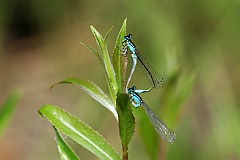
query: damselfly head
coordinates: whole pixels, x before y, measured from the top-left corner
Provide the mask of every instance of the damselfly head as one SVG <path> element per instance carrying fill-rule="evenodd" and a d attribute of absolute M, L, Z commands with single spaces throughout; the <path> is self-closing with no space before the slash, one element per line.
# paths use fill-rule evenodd
<path fill-rule="evenodd" d="M 134 35 L 130 34 L 125 36 L 124 37 L 125 42 L 127 40 L 133 39 L 132 38 L 132 36 Z"/>
<path fill-rule="evenodd" d="M 128 89 L 128 93 L 130 94 L 136 90 L 136 86 L 133 86 Z"/>

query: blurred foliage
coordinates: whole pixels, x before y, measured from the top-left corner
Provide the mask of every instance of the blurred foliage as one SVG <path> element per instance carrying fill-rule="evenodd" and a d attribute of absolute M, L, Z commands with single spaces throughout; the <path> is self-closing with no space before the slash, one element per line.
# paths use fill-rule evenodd
<path fill-rule="evenodd" d="M 143 96 L 144 100 L 158 113 L 162 119 L 177 133 L 177 142 L 169 147 L 165 147 L 168 151 L 167 157 L 160 157 L 163 159 L 194 159 L 198 160 L 203 159 L 240 159 L 239 149 L 240 147 L 240 126 L 239 107 L 240 101 L 238 97 L 240 93 L 239 76 L 240 67 L 239 63 L 240 55 L 240 34 L 239 30 L 240 26 L 240 0 L 220 0 L 218 1 L 210 0 L 156 1 L 158 0 L 146 1 L 126 1 L 111 1 L 107 0 L 101 1 L 73 1 L 21 1 L 22 5 L 28 6 L 29 12 L 24 16 L 27 22 L 32 22 L 34 29 L 39 28 L 39 32 L 32 34 L 49 33 L 65 23 L 69 23 L 71 25 L 73 21 L 79 23 L 79 37 L 76 41 L 84 39 L 83 33 L 89 33 L 89 25 L 93 24 L 101 31 L 107 31 L 112 24 L 117 27 L 121 25 L 124 18 L 128 18 L 128 32 L 134 34 L 134 41 L 145 58 L 152 63 L 153 68 L 164 75 L 167 80 L 166 87 L 162 90 L 153 92 Z M 18 0 L 14 1 L 5 1 L 0 4 L 0 35 L 1 45 L 12 33 L 17 34 L 16 30 L 23 32 L 18 27 L 25 23 L 10 23 L 14 18 Z M 133 142 L 130 147 L 136 154 L 130 155 L 131 159 L 142 159 L 145 155 L 145 149 L 138 145 L 144 143 L 133 138 Z M 132 81 L 141 84 L 145 84 L 144 79 L 140 73 L 136 71 Z M 145 136 L 150 138 L 143 141 L 153 143 L 157 141 L 156 137 Z M 114 36 L 109 35 L 109 46 L 112 47 L 114 43 Z M 161 154 L 153 148 L 148 148 L 148 153 Z M 137 118 L 143 111 L 136 110 Z M 179 111 L 175 110 L 175 106 L 179 106 Z M 145 123 L 143 114 L 141 123 Z M 117 33 L 118 30 L 114 28 L 113 33 Z M 32 21 L 26 18 L 33 16 Z M 19 17 L 22 12 L 17 12 Z M 99 67 L 99 63 L 93 68 Z M 150 134 L 154 130 L 148 130 Z M 82 49 L 80 52 L 86 54 Z M 23 6 L 23 11 L 27 8 Z M 173 121 L 176 117 L 177 122 Z M 10 26 L 16 26 L 12 29 Z M 50 51 L 49 54 L 55 54 Z"/>
<path fill-rule="evenodd" d="M 12 118 L 15 111 L 17 100 L 18 102 L 19 97 L 19 93 L 15 91 L 15 92 L 12 93 L 8 98 L 2 106 L 1 104 L 0 111 L 0 137 L 2 136 L 3 132 L 7 127 L 9 123 Z"/>

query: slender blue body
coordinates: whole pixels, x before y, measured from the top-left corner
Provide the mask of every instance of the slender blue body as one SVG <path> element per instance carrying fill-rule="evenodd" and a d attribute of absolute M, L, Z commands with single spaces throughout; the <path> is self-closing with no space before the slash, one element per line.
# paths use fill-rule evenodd
<path fill-rule="evenodd" d="M 132 53 L 131 55 L 133 60 L 133 64 L 131 72 L 129 76 L 129 78 L 127 82 L 127 87 L 129 83 L 131 79 L 131 78 L 136 66 L 137 62 L 138 59 L 148 73 L 153 84 L 153 88 L 152 86 L 148 91 L 149 91 L 154 88 L 158 88 L 163 86 L 164 85 L 164 81 L 163 77 L 159 78 L 154 72 L 147 64 L 147 63 L 140 54 L 137 49 L 136 45 L 133 43 L 132 38 L 132 34 L 131 34 L 124 36 L 124 40 L 123 43 L 128 46 L 128 47 Z"/>
<path fill-rule="evenodd" d="M 129 35 L 124 36 L 124 43 L 125 41 L 127 45 L 132 52 L 133 52 L 137 51 L 137 47 L 136 46 L 132 41 L 133 40 L 131 40 L 133 36 L 131 35 L 133 34 L 129 34 Z"/>
<path fill-rule="evenodd" d="M 132 87 L 128 89 L 128 93 L 130 97 L 131 101 L 135 108 L 141 107 L 142 105 L 150 121 L 155 129 L 159 135 L 169 143 L 173 144 L 175 142 L 176 138 L 176 134 L 172 131 L 167 126 L 153 111 L 142 99 L 139 95 L 140 94 L 146 92 L 148 92 L 148 90 L 137 90 L 135 86 Z"/>

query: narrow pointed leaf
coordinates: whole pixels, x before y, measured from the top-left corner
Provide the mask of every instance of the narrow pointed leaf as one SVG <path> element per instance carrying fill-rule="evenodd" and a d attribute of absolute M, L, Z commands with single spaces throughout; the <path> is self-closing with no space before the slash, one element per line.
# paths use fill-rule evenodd
<path fill-rule="evenodd" d="M 113 28 L 113 26 L 112 26 L 107 33 L 104 38 L 104 42 L 106 42 L 109 35 L 109 34 Z"/>
<path fill-rule="evenodd" d="M 104 66 L 104 63 L 102 58 L 98 52 L 89 46 L 84 44 L 85 43 L 80 42 L 79 43 L 88 49 L 93 53 L 94 53 L 103 66 Z"/>
<path fill-rule="evenodd" d="M 132 107 L 131 103 L 127 94 L 118 93 L 117 96 L 117 110 L 119 117 L 119 121 L 120 137 L 122 141 L 122 143 L 126 148 L 130 142 L 134 132 L 135 119 L 132 112 Z"/>
<path fill-rule="evenodd" d="M 4 130 L 7 126 L 11 119 L 16 107 L 16 104 L 19 98 L 19 93 L 15 92 L 14 93 L 13 92 L 2 106 L 1 105 L 0 112 L 0 137 L 1 135 L 2 134 Z"/>
<path fill-rule="evenodd" d="M 112 57 L 114 70 L 115 70 L 117 83 L 118 83 L 119 91 L 120 92 L 122 93 L 125 92 L 125 87 L 124 89 L 125 84 L 124 84 L 126 77 L 127 61 L 127 57 L 122 55 L 121 46 L 122 48 L 122 42 L 126 33 L 126 23 L 127 19 L 125 19 L 117 37 L 116 43 L 115 45 L 114 52 Z"/>
<path fill-rule="evenodd" d="M 92 82 L 91 81 L 77 78 L 70 78 L 66 79 L 53 85 L 51 88 L 53 88 L 55 85 L 67 83 L 69 84 L 73 84 L 79 87 L 92 97 L 94 99 L 97 101 L 110 111 L 111 111 L 117 120 L 118 120 L 117 112 L 116 111 L 115 107 L 113 103 L 105 93 L 96 85 Z"/>
<path fill-rule="evenodd" d="M 98 45 L 102 54 L 102 56 L 104 63 L 105 68 L 108 78 L 109 88 L 112 100 L 115 101 L 116 99 L 116 94 L 118 90 L 116 79 L 115 72 L 112 65 L 110 58 L 108 53 L 107 44 L 102 37 L 98 31 L 92 26 L 90 26 L 90 27 Z"/>
<path fill-rule="evenodd" d="M 88 150 L 93 153 L 101 159 L 105 159 L 108 160 L 110 159 L 115 160 L 119 160 L 121 159 L 119 155 L 113 148 L 104 138 L 91 128 L 89 126 L 82 122 L 78 119 L 62 109 L 58 108 L 57 106 L 49 105 L 45 105 L 39 109 L 39 113 L 47 118 L 51 123 L 53 125 L 61 132 L 69 137 L 74 140 Z"/>
<path fill-rule="evenodd" d="M 59 153 L 62 160 L 80 160 L 75 153 L 66 143 L 62 138 L 57 129 L 54 126 L 54 129 L 56 133 L 56 140 Z"/>

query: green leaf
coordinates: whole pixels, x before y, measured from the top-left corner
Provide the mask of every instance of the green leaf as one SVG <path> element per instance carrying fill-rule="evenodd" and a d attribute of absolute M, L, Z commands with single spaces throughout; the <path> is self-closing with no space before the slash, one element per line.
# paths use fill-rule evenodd
<path fill-rule="evenodd" d="M 112 65 L 108 52 L 107 45 L 106 41 L 105 41 L 97 30 L 92 26 L 90 26 L 90 27 L 98 45 L 100 49 L 100 53 L 101 52 L 104 64 L 104 68 L 105 68 L 107 74 L 110 94 L 113 101 L 117 100 L 116 99 L 116 95 L 118 90 L 118 86 L 117 85 L 115 72 Z"/>
<path fill-rule="evenodd" d="M 1 136 L 5 128 L 6 128 L 12 117 L 16 107 L 16 104 L 19 98 L 19 93 L 15 92 L 14 93 L 13 92 L 2 106 L 0 109 L 0 136 Z"/>
<path fill-rule="evenodd" d="M 45 105 L 39 109 L 39 113 L 47 118 L 51 123 L 53 125 L 60 131 L 84 147 L 97 156 L 101 159 L 105 159 L 107 160 L 111 159 L 115 160 L 119 160 L 121 159 L 119 155 L 113 148 L 104 138 L 91 128 L 89 126 L 82 122 L 78 119 L 62 109 L 58 108 L 57 106 L 49 105 Z"/>
<path fill-rule="evenodd" d="M 117 96 L 117 110 L 119 118 L 119 125 L 120 133 L 120 137 L 122 141 L 123 146 L 127 147 L 130 142 L 134 132 L 134 129 L 135 119 L 132 112 L 132 105 L 127 94 L 118 93 Z"/>
<path fill-rule="evenodd" d="M 106 42 L 109 35 L 109 34 L 113 28 L 113 26 L 112 26 L 107 33 L 104 38 L 104 42 Z"/>
<path fill-rule="evenodd" d="M 77 78 L 70 78 L 66 79 L 53 85 L 51 88 L 53 88 L 55 85 L 67 83 L 69 84 L 73 84 L 79 87 L 92 97 L 94 99 L 104 106 L 106 108 L 113 113 L 114 117 L 118 120 L 117 111 L 116 113 L 115 105 L 113 103 L 105 93 L 96 85 L 92 82 L 91 81 Z"/>
<path fill-rule="evenodd" d="M 56 133 L 56 141 L 58 146 L 58 150 L 61 158 L 63 160 L 79 160 L 79 159 L 75 153 L 66 143 L 62 138 L 58 131 L 55 127 L 53 127 Z"/>
<path fill-rule="evenodd" d="M 123 39 L 126 34 L 126 23 L 127 19 L 125 19 L 117 37 L 116 43 L 115 45 L 114 52 L 112 58 L 114 70 L 115 70 L 117 83 L 119 88 L 119 92 L 123 93 L 124 91 L 125 93 L 125 87 L 124 89 L 125 83 L 124 85 L 125 80 L 127 65 L 127 57 L 122 55 L 121 48 Z"/>

